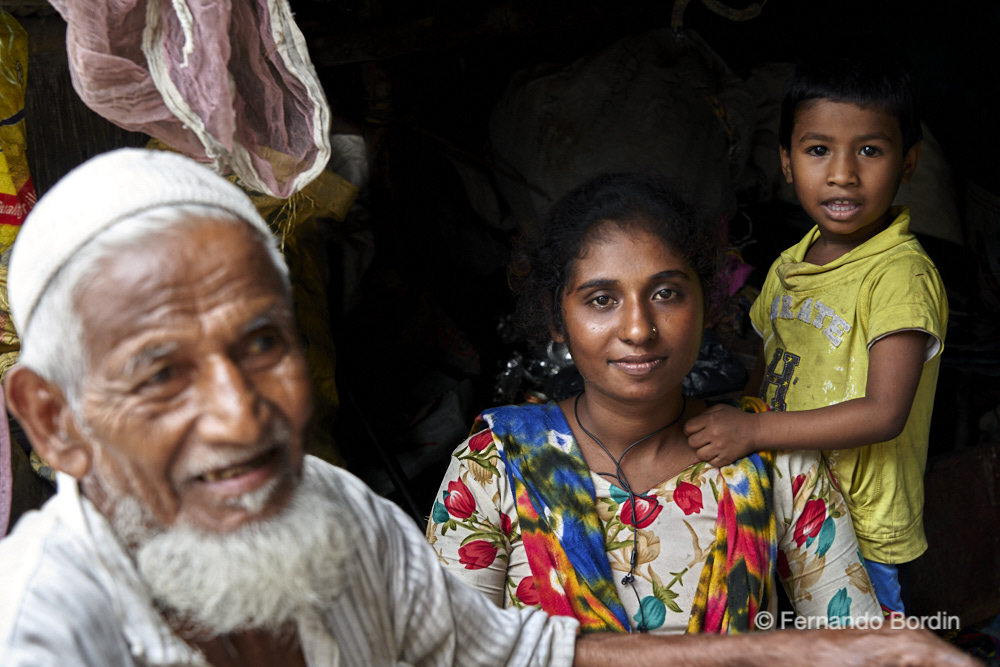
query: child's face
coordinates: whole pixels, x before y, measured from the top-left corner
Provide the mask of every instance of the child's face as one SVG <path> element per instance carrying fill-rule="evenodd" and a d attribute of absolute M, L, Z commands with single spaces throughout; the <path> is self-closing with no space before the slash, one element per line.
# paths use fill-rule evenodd
<path fill-rule="evenodd" d="M 919 152 L 919 143 L 904 154 L 902 136 L 898 119 L 888 112 L 820 99 L 801 105 L 796 112 L 789 149 L 780 148 L 782 169 L 787 181 L 794 186 L 800 204 L 817 224 L 823 240 L 853 248 L 879 232 L 888 224 L 887 213 L 900 184 L 908 182 L 915 168 Z"/>

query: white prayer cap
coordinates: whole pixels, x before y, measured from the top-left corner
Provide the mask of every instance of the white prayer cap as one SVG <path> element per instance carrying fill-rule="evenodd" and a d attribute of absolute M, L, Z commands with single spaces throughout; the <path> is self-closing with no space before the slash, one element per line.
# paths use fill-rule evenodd
<path fill-rule="evenodd" d="M 14 242 L 8 270 L 8 297 L 14 323 L 23 336 L 29 325 L 37 304 L 55 275 L 76 253 L 102 230 L 156 208 L 189 205 L 205 205 L 232 213 L 270 236 L 271 232 L 245 193 L 207 167 L 179 154 L 164 151 L 126 148 L 98 155 L 72 170 L 38 201 L 27 217 Z"/>

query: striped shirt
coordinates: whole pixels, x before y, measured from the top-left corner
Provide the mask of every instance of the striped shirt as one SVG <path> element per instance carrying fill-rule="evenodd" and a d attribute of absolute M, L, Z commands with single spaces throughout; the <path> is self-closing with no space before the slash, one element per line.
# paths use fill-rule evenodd
<path fill-rule="evenodd" d="M 501 609 L 442 570 L 437 558 L 412 520 L 391 502 L 378 496 L 352 474 L 307 456 L 304 474 L 320 485 L 354 535 L 345 564 L 343 593 L 323 606 L 296 618 L 300 642 L 308 665 L 571 665 L 578 623 L 573 618 L 549 617 L 536 609 Z M 202 654 L 175 635 L 154 607 L 136 569 L 102 515 L 79 492 L 76 480 L 60 474 L 58 494 L 41 509 L 22 518 L 11 535 L 0 541 L 0 665 L 48 665 L 117 666 L 146 665 L 207 665 Z"/>

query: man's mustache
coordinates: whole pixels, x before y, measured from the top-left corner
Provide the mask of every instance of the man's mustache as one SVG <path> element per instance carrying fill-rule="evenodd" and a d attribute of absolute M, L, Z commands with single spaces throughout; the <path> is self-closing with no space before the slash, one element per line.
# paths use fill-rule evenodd
<path fill-rule="evenodd" d="M 290 450 L 292 437 L 291 430 L 283 420 L 275 419 L 268 423 L 267 429 L 258 441 L 249 445 L 203 445 L 198 453 L 182 463 L 173 473 L 173 483 L 178 487 L 198 481 L 215 481 L 232 477 L 265 464 L 275 456 L 285 455 Z"/>

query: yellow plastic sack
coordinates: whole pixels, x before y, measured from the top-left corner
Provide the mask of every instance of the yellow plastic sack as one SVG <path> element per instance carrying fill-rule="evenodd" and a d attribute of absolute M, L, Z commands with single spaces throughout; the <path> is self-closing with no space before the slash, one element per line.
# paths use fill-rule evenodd
<path fill-rule="evenodd" d="M 16 363 L 19 352 L 19 338 L 12 323 L 6 287 L 7 283 L 7 265 L 0 263 L 0 381 L 4 376 L 7 370 Z"/>
<path fill-rule="evenodd" d="M 0 253 L 8 251 L 28 212 L 35 203 L 36 197 L 27 162 L 24 105 L 27 76 L 28 42 L 26 32 L 13 16 L 0 9 Z"/>

